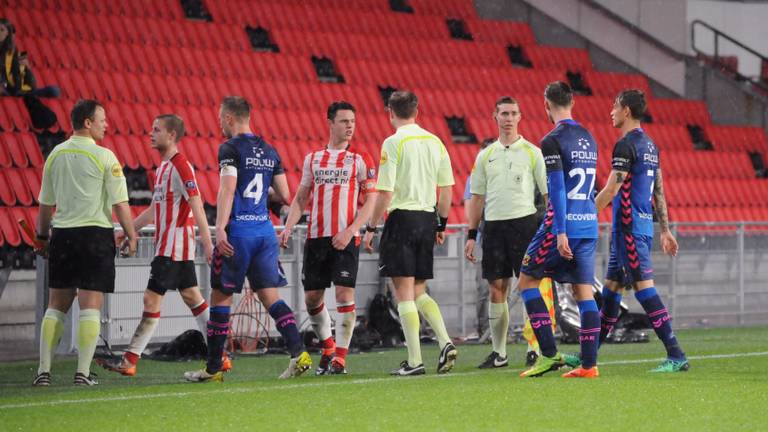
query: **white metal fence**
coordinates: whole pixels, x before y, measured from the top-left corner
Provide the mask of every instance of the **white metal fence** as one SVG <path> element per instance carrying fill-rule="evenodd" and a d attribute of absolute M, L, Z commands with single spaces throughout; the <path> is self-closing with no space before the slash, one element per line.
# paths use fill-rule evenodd
<path fill-rule="evenodd" d="M 663 254 L 655 241 L 653 253 L 656 286 L 671 312 L 677 327 L 768 324 L 768 223 L 718 223 L 696 224 L 672 224 L 681 246 L 677 257 L 671 258 Z M 448 330 L 453 336 L 466 336 L 476 332 L 478 289 L 477 274 L 480 264 L 471 264 L 463 258 L 463 247 L 466 237 L 466 226 L 452 225 L 445 243 L 435 249 L 435 279 L 428 283 L 431 294 L 440 304 Z M 116 291 L 104 301 L 102 334 L 110 344 L 120 345 L 128 342 L 142 314 L 142 298 L 149 274 L 149 267 L 154 250 L 151 237 L 141 237 L 137 257 L 117 260 Z M 300 323 L 306 316 L 300 279 L 305 230 L 297 226 L 290 247 L 282 252 L 281 261 L 289 283 L 280 290 L 283 298 L 295 311 Z M 196 325 L 190 313 L 177 294 L 169 292 L 166 297 L 155 341 L 165 341 Z M 361 251 L 356 296 L 357 314 L 364 315 L 371 297 L 385 289 L 377 270 L 378 255 Z M 602 280 L 609 257 L 609 226 L 601 226 L 596 263 L 596 276 Z M 46 265 L 39 259 L 37 285 L 38 305 L 46 305 Z M 208 265 L 198 255 L 197 262 L 198 282 L 207 298 L 209 289 Z M 62 351 L 70 350 L 75 346 L 73 324 L 75 320 L 69 319 Z M 513 302 L 512 323 L 522 323 L 522 304 Z M 330 308 L 336 303 L 331 289 L 326 294 L 326 303 Z M 38 330 L 44 308 L 40 306 L 37 315 Z M 630 296 L 625 296 L 631 308 L 638 307 Z M 76 304 L 70 316 L 77 316 Z"/>

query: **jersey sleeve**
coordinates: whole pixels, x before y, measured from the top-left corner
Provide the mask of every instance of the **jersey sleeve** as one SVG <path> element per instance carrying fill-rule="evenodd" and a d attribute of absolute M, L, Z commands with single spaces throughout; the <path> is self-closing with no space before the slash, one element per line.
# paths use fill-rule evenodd
<path fill-rule="evenodd" d="M 444 144 L 440 141 L 441 153 L 440 163 L 438 168 L 437 185 L 439 187 L 451 186 L 455 183 L 450 157 L 448 152 Z"/>
<path fill-rule="evenodd" d="M 372 157 L 366 152 L 359 153 L 358 163 L 357 180 L 360 186 L 360 190 L 364 195 L 375 190 L 376 169 Z"/>
<path fill-rule="evenodd" d="M 383 143 L 379 169 L 378 180 L 376 186 L 376 190 L 389 191 L 394 191 L 397 172 L 396 144 L 394 139 L 388 138 Z"/>
<path fill-rule="evenodd" d="M 123 172 L 123 168 L 112 151 L 107 150 L 105 154 L 104 161 L 105 161 L 104 180 L 106 188 L 108 203 L 112 205 L 128 201 L 127 183 Z"/>
<path fill-rule="evenodd" d="M 194 171 L 191 165 L 184 156 L 179 154 L 171 160 L 178 174 L 181 185 L 180 189 L 183 196 L 187 201 L 191 197 L 200 195 Z"/>
<path fill-rule="evenodd" d="M 541 147 L 545 166 L 547 173 L 555 171 L 562 171 L 562 162 L 559 144 L 556 139 L 548 136 L 542 140 Z"/>
<path fill-rule="evenodd" d="M 273 176 L 283 174 L 285 174 L 285 169 L 282 163 L 282 160 L 279 154 L 276 149 L 273 148 L 273 152 L 275 160 L 275 165 L 273 169 Z"/>
<path fill-rule="evenodd" d="M 635 160 L 635 155 L 632 147 L 628 139 L 625 137 L 618 141 L 614 147 L 612 158 L 612 168 L 617 171 L 629 172 Z"/>
<path fill-rule="evenodd" d="M 482 150 L 477 156 L 470 175 L 470 180 L 471 186 L 469 190 L 471 194 L 481 195 L 485 195 L 487 191 L 486 185 L 487 181 L 485 164 L 484 164 L 486 152 Z"/>
<path fill-rule="evenodd" d="M 236 177 L 239 164 L 239 153 L 235 147 L 225 141 L 219 148 L 218 155 L 218 159 L 220 171 L 220 175 L 231 175 Z"/>
<path fill-rule="evenodd" d="M 540 150 L 534 151 L 535 157 L 534 159 L 535 163 L 533 170 L 534 179 L 540 193 L 543 194 L 548 194 L 547 179 L 545 165 L 543 154 Z"/>
<path fill-rule="evenodd" d="M 463 198 L 464 201 L 471 199 L 471 176 L 472 175 L 468 176 L 466 180 Z"/>
<path fill-rule="evenodd" d="M 55 190 L 53 184 L 52 176 L 49 170 L 51 164 L 45 163 L 42 175 L 41 189 L 38 198 L 38 202 L 43 205 L 52 206 L 56 206 L 56 199 Z M 50 161 L 50 154 L 49 159 Z"/>
<path fill-rule="evenodd" d="M 302 174 L 300 182 L 300 186 L 307 187 L 311 187 L 314 181 L 314 178 L 311 166 L 312 156 L 313 158 L 313 153 L 311 152 L 307 154 L 304 160 L 302 171 Z"/>
<path fill-rule="evenodd" d="M 551 137 L 545 137 L 542 143 L 542 152 L 546 168 L 549 197 L 549 204 L 554 212 L 553 225 L 553 231 L 557 234 L 566 233 L 566 213 L 567 211 L 565 182 L 559 145 L 557 141 Z"/>

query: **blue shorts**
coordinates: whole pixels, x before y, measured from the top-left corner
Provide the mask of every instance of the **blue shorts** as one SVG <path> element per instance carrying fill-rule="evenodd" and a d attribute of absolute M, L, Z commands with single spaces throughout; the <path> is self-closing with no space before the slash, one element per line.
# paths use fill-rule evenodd
<path fill-rule="evenodd" d="M 607 280 L 619 282 L 623 286 L 630 286 L 637 282 L 653 279 L 653 269 L 651 259 L 651 253 L 653 237 L 644 235 L 628 233 L 613 232 L 610 245 L 610 256 L 606 276 Z"/>
<path fill-rule="evenodd" d="M 213 264 L 211 268 L 211 286 L 226 294 L 241 293 L 246 275 L 250 284 L 251 289 L 255 291 L 259 289 L 287 286 L 287 281 L 279 260 L 279 247 L 277 235 L 268 236 L 246 237 L 229 236 L 228 240 L 236 251 L 232 257 L 224 257 L 219 254 L 218 250 L 214 250 Z"/>
<path fill-rule="evenodd" d="M 595 278 L 594 270 L 595 262 L 595 254 L 597 239 L 589 238 L 579 238 L 569 239 L 569 245 L 574 256 L 570 261 L 561 257 L 557 249 L 557 242 L 556 235 L 547 229 L 540 229 L 533 238 L 527 250 L 522 263 L 521 272 L 537 279 L 549 277 L 561 283 L 584 284 L 593 285 Z"/>

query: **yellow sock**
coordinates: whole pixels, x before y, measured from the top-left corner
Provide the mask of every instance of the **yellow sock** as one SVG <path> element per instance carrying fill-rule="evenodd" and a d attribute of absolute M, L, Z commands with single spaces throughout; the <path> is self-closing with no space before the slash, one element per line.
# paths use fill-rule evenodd
<path fill-rule="evenodd" d="M 437 302 L 425 293 L 418 297 L 415 301 L 416 306 L 427 321 L 437 336 L 439 345 L 441 348 L 451 341 L 448 334 Z"/>
<path fill-rule="evenodd" d="M 78 343 L 78 361 L 77 372 L 87 376 L 90 374 L 90 366 L 95 350 L 100 332 L 100 311 L 97 309 L 82 309 L 80 313 L 77 333 Z"/>
<path fill-rule="evenodd" d="M 408 353 L 408 362 L 411 367 L 421 366 L 422 362 L 420 347 L 419 330 L 420 323 L 416 304 L 412 301 L 403 301 L 398 304 L 398 312 L 403 329 L 406 341 Z"/>
<path fill-rule="evenodd" d="M 40 357 L 39 362 L 38 374 L 43 373 L 50 373 L 54 349 L 57 346 L 63 332 L 64 323 L 66 315 L 63 312 L 50 308 L 46 310 L 41 326 L 41 330 L 39 352 Z"/>
<path fill-rule="evenodd" d="M 489 302 L 489 323 L 493 350 L 502 357 L 506 357 L 506 349 L 509 321 L 509 308 L 506 301 L 502 303 Z"/>

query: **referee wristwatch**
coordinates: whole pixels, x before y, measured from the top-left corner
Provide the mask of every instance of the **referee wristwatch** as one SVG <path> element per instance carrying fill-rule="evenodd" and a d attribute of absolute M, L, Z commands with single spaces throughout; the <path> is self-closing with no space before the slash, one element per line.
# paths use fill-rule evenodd
<path fill-rule="evenodd" d="M 369 225 L 370 224 L 366 224 L 365 228 L 366 232 L 374 233 L 378 233 L 378 227 Z"/>

